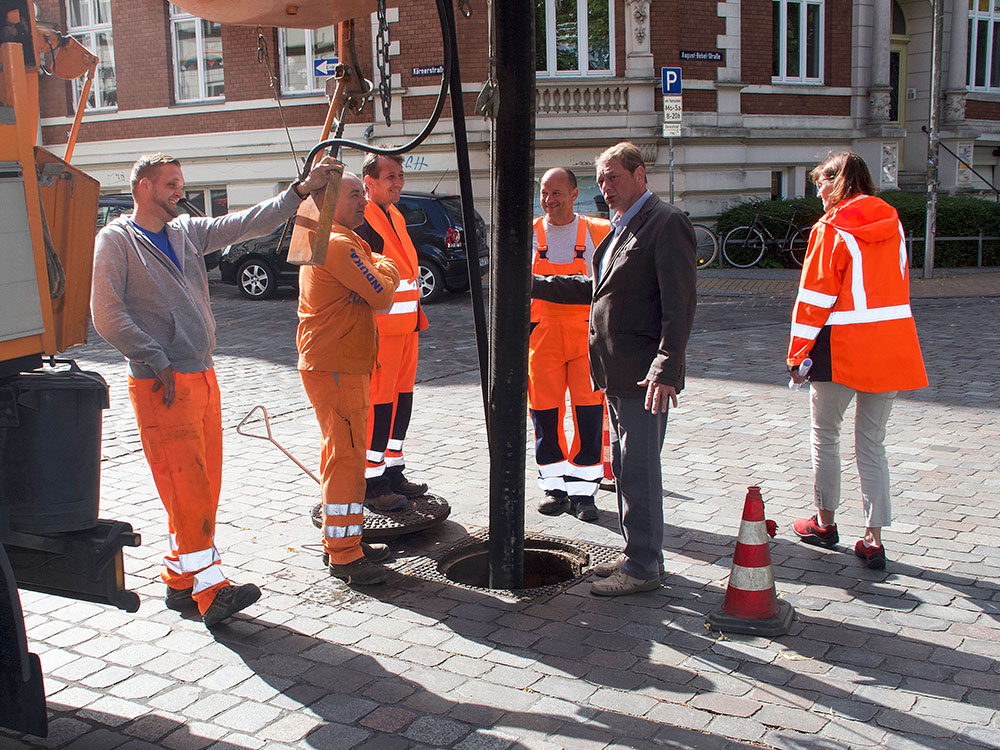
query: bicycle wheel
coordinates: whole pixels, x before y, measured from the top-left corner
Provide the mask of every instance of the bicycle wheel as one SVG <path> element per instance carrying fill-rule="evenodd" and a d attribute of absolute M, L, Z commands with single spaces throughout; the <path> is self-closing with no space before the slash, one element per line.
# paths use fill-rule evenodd
<path fill-rule="evenodd" d="M 716 258 L 718 251 L 718 240 L 713 231 L 704 225 L 697 224 L 693 224 L 696 240 L 696 268 L 699 269 L 712 263 Z"/>
<path fill-rule="evenodd" d="M 809 233 L 798 228 L 790 237 L 788 243 L 788 250 L 794 263 L 798 267 L 802 267 L 808 247 L 808 243 Z"/>
<path fill-rule="evenodd" d="M 722 249 L 723 256 L 730 265 L 740 268 L 748 268 L 757 264 L 764 255 L 765 247 L 765 242 L 761 232 L 751 226 L 740 226 L 731 230 L 726 236 L 723 242 Z"/>

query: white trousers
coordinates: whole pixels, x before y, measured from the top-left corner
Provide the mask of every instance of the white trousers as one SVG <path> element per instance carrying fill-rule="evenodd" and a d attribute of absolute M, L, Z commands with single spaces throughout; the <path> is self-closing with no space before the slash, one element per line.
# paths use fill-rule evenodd
<path fill-rule="evenodd" d="M 888 465 L 884 444 L 887 423 L 896 392 L 876 393 L 861 392 L 833 382 L 811 383 L 811 436 L 815 502 L 816 508 L 832 512 L 839 507 L 841 489 L 840 434 L 844 413 L 852 400 L 857 399 L 855 422 L 855 452 L 860 481 L 865 518 L 867 528 L 880 528 L 891 524 L 891 512 Z"/>

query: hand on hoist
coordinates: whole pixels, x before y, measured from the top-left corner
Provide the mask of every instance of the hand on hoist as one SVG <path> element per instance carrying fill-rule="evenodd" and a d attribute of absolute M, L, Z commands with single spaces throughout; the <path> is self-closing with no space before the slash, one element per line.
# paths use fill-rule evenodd
<path fill-rule="evenodd" d="M 314 192 L 324 189 L 335 171 L 344 168 L 342 164 L 329 155 L 313 165 L 308 175 L 304 178 L 297 180 L 294 185 L 297 193 L 303 198 Z"/>

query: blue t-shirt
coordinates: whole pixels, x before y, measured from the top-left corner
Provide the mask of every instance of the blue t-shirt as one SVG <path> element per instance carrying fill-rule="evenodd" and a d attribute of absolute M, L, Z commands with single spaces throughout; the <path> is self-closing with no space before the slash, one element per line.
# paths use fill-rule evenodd
<path fill-rule="evenodd" d="M 155 247 L 165 254 L 180 270 L 180 263 L 169 241 L 165 225 L 159 232 L 153 233 L 134 222 L 130 222 L 147 237 L 148 237 Z"/>

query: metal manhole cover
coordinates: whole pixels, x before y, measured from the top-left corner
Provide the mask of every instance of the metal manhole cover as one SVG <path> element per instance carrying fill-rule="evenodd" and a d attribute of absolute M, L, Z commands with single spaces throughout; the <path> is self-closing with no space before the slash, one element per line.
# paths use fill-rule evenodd
<path fill-rule="evenodd" d="M 364 512 L 364 525 L 362 538 L 366 540 L 392 538 L 425 530 L 442 523 L 449 516 L 451 508 L 447 501 L 434 495 L 426 494 L 417 498 L 411 499 L 406 508 L 398 512 L 380 513 L 365 507 Z"/>
<path fill-rule="evenodd" d="M 400 574 L 421 580 L 455 586 L 488 593 L 499 598 L 511 600 L 536 600 L 551 597 L 567 589 L 587 577 L 594 566 L 616 559 L 620 553 L 619 549 L 591 543 L 548 536 L 531 534 L 525 537 L 525 547 L 541 550 L 576 551 L 587 560 L 579 575 L 558 583 L 527 589 L 493 589 L 467 585 L 449 579 L 441 570 L 442 562 L 456 558 L 464 550 L 479 547 L 490 538 L 488 529 L 470 529 L 468 538 L 450 548 L 443 549 L 432 557 L 415 560 L 397 569 Z"/>

